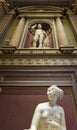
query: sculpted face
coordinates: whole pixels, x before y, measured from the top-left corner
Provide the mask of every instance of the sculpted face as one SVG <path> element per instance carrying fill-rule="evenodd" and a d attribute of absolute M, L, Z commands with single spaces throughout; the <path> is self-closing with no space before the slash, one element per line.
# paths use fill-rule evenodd
<path fill-rule="evenodd" d="M 40 24 L 38 24 L 38 28 L 41 29 L 42 27 L 42 25 Z"/>
<path fill-rule="evenodd" d="M 53 88 L 49 87 L 51 88 L 48 88 L 47 92 L 48 98 L 50 101 L 54 100 L 58 98 L 57 96 L 56 89 L 52 87 Z"/>

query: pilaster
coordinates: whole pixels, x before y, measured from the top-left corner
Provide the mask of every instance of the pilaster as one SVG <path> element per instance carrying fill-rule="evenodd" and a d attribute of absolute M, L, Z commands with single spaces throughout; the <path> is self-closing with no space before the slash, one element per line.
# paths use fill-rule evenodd
<path fill-rule="evenodd" d="M 25 24 L 25 19 L 23 18 L 21 18 L 17 27 L 14 32 L 9 44 L 10 46 L 14 46 L 17 47 L 20 41 L 21 37 Z"/>
<path fill-rule="evenodd" d="M 61 52 L 66 53 L 71 53 L 72 52 L 74 48 L 72 44 L 71 46 L 68 42 L 64 29 L 60 18 L 58 16 L 56 19 L 56 26 L 58 39 L 59 44 L 59 48 Z"/>

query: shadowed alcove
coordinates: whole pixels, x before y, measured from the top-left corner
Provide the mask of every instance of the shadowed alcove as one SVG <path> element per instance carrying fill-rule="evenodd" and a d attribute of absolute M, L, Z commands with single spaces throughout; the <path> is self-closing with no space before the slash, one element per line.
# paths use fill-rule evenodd
<path fill-rule="evenodd" d="M 42 31 L 43 29 L 46 33 L 48 37 L 49 44 L 48 47 L 50 48 L 54 48 L 53 39 L 52 34 L 52 30 L 49 25 L 50 24 L 45 23 L 41 23 L 42 27 Z M 32 31 L 31 27 L 29 27 L 29 28 L 25 42 L 24 47 L 25 48 L 33 47 L 33 41 L 34 33 L 36 33 Z M 38 49 L 39 42 L 37 42 L 37 47 Z M 39 23 L 36 23 L 37 26 Z M 34 24 L 32 25 L 31 26 L 32 26 L 36 25 Z M 34 28 L 37 29 L 37 28 L 38 27 Z M 45 44 L 45 46 L 46 46 L 46 45 Z"/>

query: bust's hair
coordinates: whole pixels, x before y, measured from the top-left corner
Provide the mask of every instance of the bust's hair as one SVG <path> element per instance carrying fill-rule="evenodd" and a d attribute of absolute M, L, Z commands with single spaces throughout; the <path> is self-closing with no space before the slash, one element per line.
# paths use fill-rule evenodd
<path fill-rule="evenodd" d="M 48 92 L 48 89 L 52 90 L 55 95 L 59 97 L 57 98 L 60 99 L 62 98 L 64 94 L 63 90 L 58 87 L 56 86 L 58 85 L 51 85 L 47 90 Z"/>

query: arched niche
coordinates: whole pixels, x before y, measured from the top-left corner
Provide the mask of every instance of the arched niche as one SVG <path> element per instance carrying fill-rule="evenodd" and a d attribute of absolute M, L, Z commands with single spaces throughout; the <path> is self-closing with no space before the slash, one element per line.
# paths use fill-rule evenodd
<path fill-rule="evenodd" d="M 58 44 L 57 45 L 58 42 L 57 41 L 56 28 L 54 19 L 48 19 L 50 20 L 44 19 L 32 19 L 34 20 L 30 19 L 32 20 L 27 20 L 26 24 L 25 25 L 25 26 L 21 40 L 20 44 L 20 48 L 32 48 L 33 46 L 33 39 L 34 35 L 31 29 L 31 27 L 35 25 L 36 23 L 36 28 L 34 29 L 37 29 L 37 25 L 40 24 L 42 25 L 42 29 L 46 32 L 48 40 L 48 43 L 43 46 L 42 48 L 57 48 Z M 35 48 L 38 48 L 38 44 L 40 43 L 37 43 L 37 47 Z"/>

